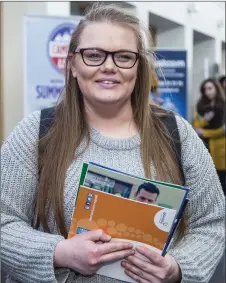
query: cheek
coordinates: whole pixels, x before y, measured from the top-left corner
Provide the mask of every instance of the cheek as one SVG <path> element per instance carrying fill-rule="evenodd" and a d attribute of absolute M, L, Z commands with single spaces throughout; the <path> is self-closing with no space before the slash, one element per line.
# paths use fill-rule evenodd
<path fill-rule="evenodd" d="M 136 73 L 131 77 L 130 86 L 130 91 L 133 91 L 134 90 L 137 78 L 137 74 Z"/>
<path fill-rule="evenodd" d="M 96 73 L 98 69 L 95 67 L 90 67 L 85 65 L 82 60 L 80 60 L 75 63 L 76 75 L 77 79 L 82 83 L 85 83 L 89 82 L 93 78 Z M 85 79 L 85 82 L 84 81 Z"/>
<path fill-rule="evenodd" d="M 125 72 L 123 75 L 124 80 L 125 82 L 130 84 L 131 86 L 135 84 L 137 77 L 137 69 L 133 70 L 132 72 L 132 70 L 129 72 Z"/>
<path fill-rule="evenodd" d="M 213 90 L 215 89 L 211 90 L 210 94 L 211 98 L 214 98 L 216 94 L 215 90 Z"/>
<path fill-rule="evenodd" d="M 78 81 L 79 80 L 86 80 L 87 82 L 93 78 L 96 72 L 95 68 L 93 67 L 94 68 L 84 66 L 84 67 L 78 69 L 77 74 Z"/>
<path fill-rule="evenodd" d="M 80 89 L 83 94 L 90 93 L 91 89 L 92 89 L 92 85 L 91 85 L 93 81 L 93 78 L 95 74 L 95 70 L 92 69 L 90 70 L 86 68 L 79 68 L 81 69 L 77 69 L 77 74 L 76 76 L 78 84 Z"/>

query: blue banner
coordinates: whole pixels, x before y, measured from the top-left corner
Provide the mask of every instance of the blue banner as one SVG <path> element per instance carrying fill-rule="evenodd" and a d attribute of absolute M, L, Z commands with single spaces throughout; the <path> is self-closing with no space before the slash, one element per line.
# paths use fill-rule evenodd
<path fill-rule="evenodd" d="M 72 32 L 73 32 L 81 18 L 82 17 L 71 17 L 67 18 L 61 17 L 33 16 L 24 16 L 24 63 L 23 67 L 24 77 L 24 116 L 36 110 L 40 110 L 55 105 L 59 97 L 64 85 L 64 65 Z"/>
<path fill-rule="evenodd" d="M 165 108 L 176 112 L 186 119 L 187 117 L 187 60 L 186 51 L 172 50 L 156 50 L 155 53 L 156 61 L 155 65 L 156 71 L 158 78 L 158 88 L 151 93 L 151 98 L 156 102 L 161 105 Z"/>

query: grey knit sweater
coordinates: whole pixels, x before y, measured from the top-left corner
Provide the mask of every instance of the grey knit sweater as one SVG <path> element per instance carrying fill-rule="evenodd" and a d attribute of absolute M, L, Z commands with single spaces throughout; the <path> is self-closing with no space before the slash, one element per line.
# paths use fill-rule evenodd
<path fill-rule="evenodd" d="M 56 245 L 62 238 L 53 227 L 51 235 L 31 228 L 31 224 L 34 214 L 34 205 L 36 196 L 37 178 L 38 173 L 37 166 L 37 146 L 39 127 L 40 112 L 36 111 L 21 121 L 2 146 L 1 169 L 1 248 L 2 264 L 9 276 L 7 282 L 35 282 L 57 282 L 61 283 L 66 282 L 119 283 L 120 281 L 96 275 L 89 278 L 81 276 L 76 277 L 74 273 L 62 268 L 54 270 L 53 265 L 54 250 Z M 177 121 L 182 144 L 182 162 L 186 180 L 186 184 L 190 189 L 190 202 L 186 210 L 189 220 L 184 239 L 180 244 L 173 243 L 169 253 L 175 257 L 182 270 L 182 283 L 207 283 L 215 269 L 224 249 L 224 239 L 225 202 L 221 187 L 211 158 L 201 141 L 188 123 L 181 118 L 177 117 Z M 82 162 L 95 162 L 140 176 L 144 176 L 140 155 L 140 137 L 136 136 L 129 139 L 112 139 L 102 136 L 98 131 L 91 129 L 91 143 L 85 152 L 72 162 L 68 169 L 65 182 L 64 209 L 67 228 L 69 229 L 72 212 L 77 191 Z M 50 215 L 49 220 L 50 225 L 54 222 Z"/>

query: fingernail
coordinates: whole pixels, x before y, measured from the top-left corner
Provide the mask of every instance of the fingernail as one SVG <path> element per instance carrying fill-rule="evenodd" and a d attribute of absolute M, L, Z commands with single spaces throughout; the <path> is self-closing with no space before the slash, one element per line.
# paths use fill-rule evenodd
<path fill-rule="evenodd" d="M 109 235 L 105 235 L 107 236 L 107 240 L 110 241 L 111 240 L 111 236 Z"/>
<path fill-rule="evenodd" d="M 136 249 L 138 250 L 145 251 L 145 248 L 142 246 L 137 246 Z"/>

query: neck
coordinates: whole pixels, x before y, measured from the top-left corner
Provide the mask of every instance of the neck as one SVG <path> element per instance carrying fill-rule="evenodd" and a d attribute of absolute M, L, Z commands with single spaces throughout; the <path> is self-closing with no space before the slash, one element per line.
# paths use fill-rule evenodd
<path fill-rule="evenodd" d="M 128 138 L 133 136 L 138 133 L 137 127 L 133 117 L 133 112 L 131 102 L 130 100 L 121 104 L 109 104 L 111 105 L 104 104 L 98 105 L 94 105 L 84 100 L 87 117 L 90 125 L 106 136 L 114 138 Z"/>
<path fill-rule="evenodd" d="M 210 103 L 212 107 L 213 106 L 214 106 L 216 102 L 215 98 L 214 100 L 213 98 Z"/>

